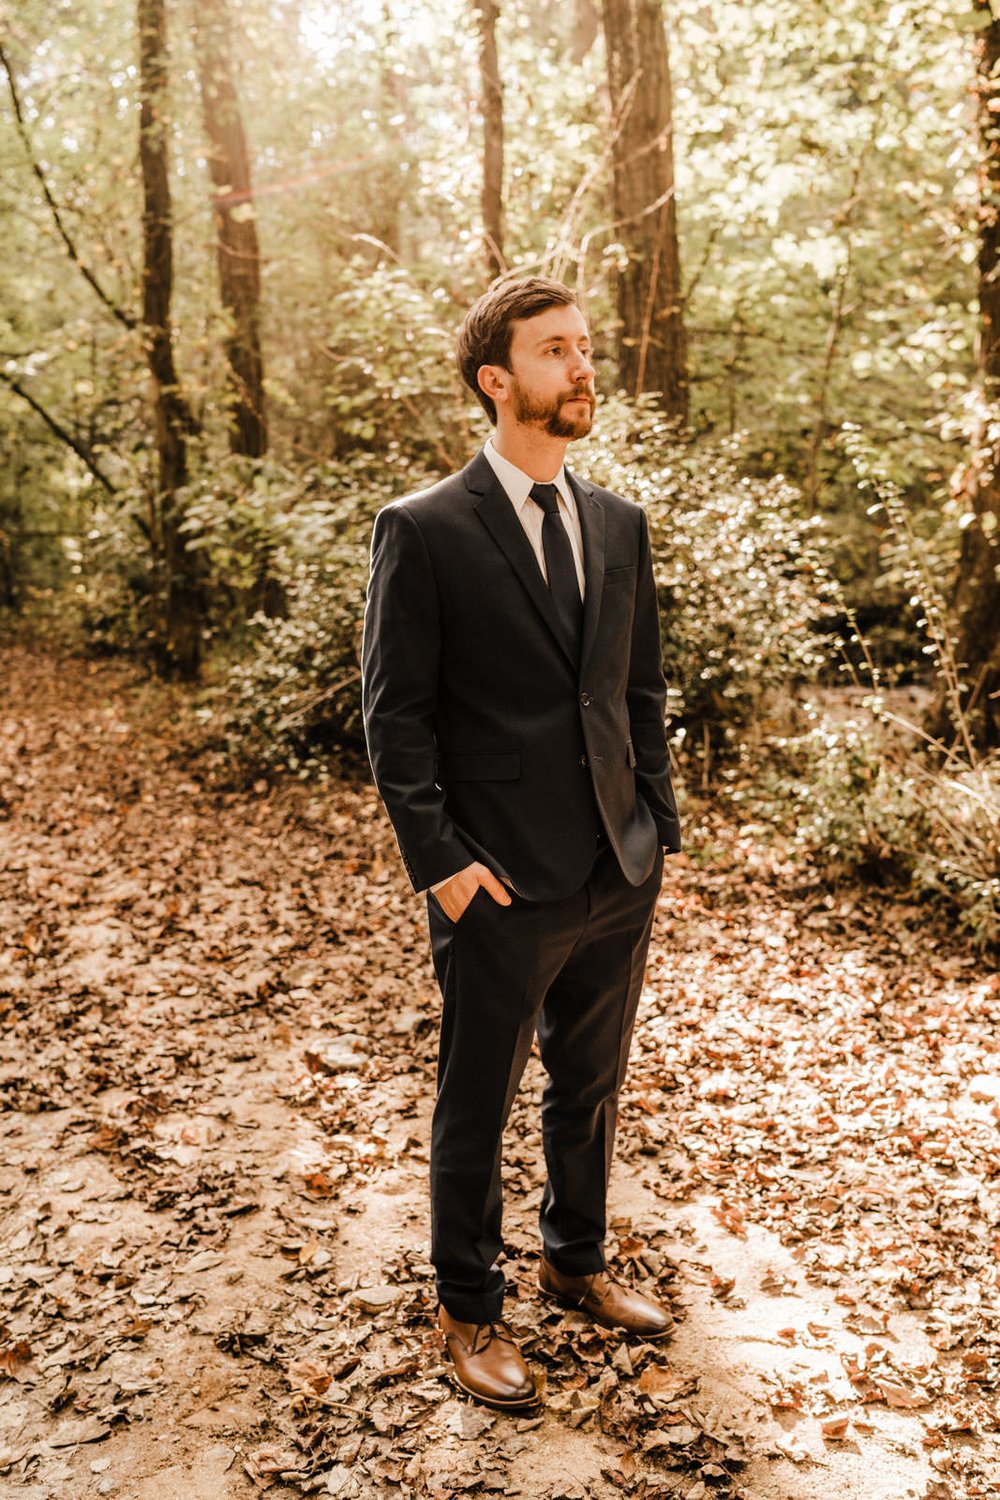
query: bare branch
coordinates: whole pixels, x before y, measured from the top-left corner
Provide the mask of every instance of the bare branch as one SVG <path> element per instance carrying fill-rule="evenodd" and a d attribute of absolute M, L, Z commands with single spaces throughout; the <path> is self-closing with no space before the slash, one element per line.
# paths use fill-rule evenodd
<path fill-rule="evenodd" d="M 0 45 L 0 61 L 6 73 L 18 131 L 32 167 L 61 239 L 70 258 L 112 316 L 129 330 L 135 330 L 139 321 L 115 302 L 100 283 L 94 273 L 81 257 L 75 243 L 66 226 L 41 164 L 34 152 L 24 117 L 17 85 L 11 65 L 1 42 Z"/>
<path fill-rule="evenodd" d="M 0 377 L 9 388 L 32 408 L 58 439 L 72 450 L 110 495 L 115 493 L 115 487 L 99 467 L 90 449 L 62 426 L 60 422 L 47 411 L 30 392 L 25 389 L 16 378 L 0 369 Z"/>

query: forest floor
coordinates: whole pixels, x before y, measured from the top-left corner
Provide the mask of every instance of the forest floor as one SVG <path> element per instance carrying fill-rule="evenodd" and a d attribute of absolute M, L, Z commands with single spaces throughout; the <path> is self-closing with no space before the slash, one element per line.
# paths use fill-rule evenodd
<path fill-rule="evenodd" d="M 673 1306 L 678 1332 L 667 1346 L 630 1343 L 539 1303 L 532 1289 L 541 1184 L 536 1058 L 515 1107 L 506 1159 L 511 1317 L 547 1387 L 544 1409 L 530 1417 L 488 1412 L 456 1394 L 433 1335 L 425 1186 L 437 1008 L 420 901 L 409 892 L 378 799 L 364 781 L 228 783 L 193 737 L 186 703 L 123 666 L 7 647 L 0 663 L 0 1493 L 23 1500 L 235 1500 L 239 1497 L 520 1495 L 530 1500 L 708 1500 L 890 1500 L 1000 1496 L 1000 992 L 996 975 L 923 909 L 873 889 L 830 892 L 772 841 L 705 800 L 688 808 L 686 854 L 668 861 L 627 1087 L 612 1196 L 614 1263 Z"/>

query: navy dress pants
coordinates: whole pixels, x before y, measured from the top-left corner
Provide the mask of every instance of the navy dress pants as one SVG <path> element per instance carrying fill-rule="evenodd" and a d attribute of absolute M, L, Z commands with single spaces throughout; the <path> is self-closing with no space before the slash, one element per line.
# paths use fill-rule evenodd
<path fill-rule="evenodd" d="M 602 848 L 583 888 L 564 900 L 533 904 L 512 893 L 512 905 L 503 908 L 481 886 L 458 922 L 452 924 L 431 894 L 428 909 L 433 960 L 443 998 L 437 1090 L 431 1141 L 432 1257 L 440 1302 L 456 1320 L 480 1323 L 500 1318 L 506 1282 L 496 1262 L 502 1248 L 501 1152 L 503 1131 L 537 1031 L 546 1080 L 541 1110 L 547 1179 L 539 1216 L 545 1256 L 565 1275 L 588 1275 L 604 1268 L 607 1188 L 616 1129 L 618 1096 L 624 1078 L 662 871 L 662 850 L 647 880 L 635 888 L 626 881 L 609 846 Z"/>

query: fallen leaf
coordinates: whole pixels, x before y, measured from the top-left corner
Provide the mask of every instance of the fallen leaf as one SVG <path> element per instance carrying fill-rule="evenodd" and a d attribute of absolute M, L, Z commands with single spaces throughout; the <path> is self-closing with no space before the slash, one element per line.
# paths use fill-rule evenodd
<path fill-rule="evenodd" d="M 19 1367 L 31 1361 L 32 1357 L 32 1347 L 26 1340 L 19 1340 L 18 1342 L 0 1349 L 0 1371 L 12 1378 Z"/>

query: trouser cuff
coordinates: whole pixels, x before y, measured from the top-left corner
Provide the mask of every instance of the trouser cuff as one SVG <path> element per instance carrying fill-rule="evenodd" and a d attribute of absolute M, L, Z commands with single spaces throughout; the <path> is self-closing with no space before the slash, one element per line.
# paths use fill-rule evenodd
<path fill-rule="evenodd" d="M 465 1291 L 458 1292 L 437 1286 L 439 1301 L 449 1315 L 458 1321 L 478 1325 L 499 1320 L 503 1315 L 504 1289 L 497 1293 L 482 1294 Z"/>
<path fill-rule="evenodd" d="M 555 1251 L 546 1246 L 544 1250 L 545 1258 L 552 1267 L 562 1275 L 572 1277 L 590 1276 L 605 1270 L 606 1262 L 603 1246 L 585 1246 Z"/>

